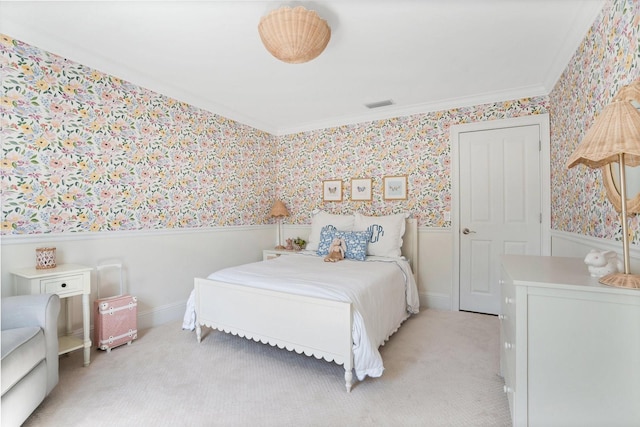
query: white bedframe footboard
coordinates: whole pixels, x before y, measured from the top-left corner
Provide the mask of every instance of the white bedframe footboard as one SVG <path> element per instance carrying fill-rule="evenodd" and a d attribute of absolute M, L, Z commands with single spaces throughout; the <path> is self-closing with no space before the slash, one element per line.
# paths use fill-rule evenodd
<path fill-rule="evenodd" d="M 195 278 L 196 312 L 196 331 L 198 342 L 202 340 L 202 326 L 206 326 L 296 352 L 344 365 L 347 391 L 351 391 L 352 383 L 353 354 L 352 347 L 352 316 L 350 303 L 296 295 L 200 278 Z"/>

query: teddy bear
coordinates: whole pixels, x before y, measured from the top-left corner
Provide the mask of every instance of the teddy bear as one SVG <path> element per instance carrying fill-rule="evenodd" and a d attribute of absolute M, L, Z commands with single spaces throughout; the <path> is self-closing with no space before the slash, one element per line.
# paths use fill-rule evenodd
<path fill-rule="evenodd" d="M 606 275 L 619 272 L 623 270 L 623 265 L 614 251 L 603 251 L 603 252 L 592 249 L 586 256 L 584 260 L 585 264 L 587 264 L 591 277 L 599 278 Z"/>
<path fill-rule="evenodd" d="M 335 262 L 343 260 L 345 255 L 346 248 L 346 244 L 344 239 L 338 238 L 334 238 L 329 248 L 328 255 L 324 259 L 325 262 Z"/>
<path fill-rule="evenodd" d="M 294 248 L 293 239 L 289 238 L 287 238 L 286 241 L 286 245 L 285 250 L 294 250 Z"/>

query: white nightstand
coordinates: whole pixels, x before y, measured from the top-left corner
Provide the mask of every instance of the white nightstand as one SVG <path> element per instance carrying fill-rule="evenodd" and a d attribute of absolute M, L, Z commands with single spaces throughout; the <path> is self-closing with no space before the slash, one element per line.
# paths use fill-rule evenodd
<path fill-rule="evenodd" d="M 300 252 L 301 251 L 288 250 L 270 249 L 266 249 L 264 250 L 263 251 L 263 261 L 274 259 L 282 255 L 290 255 L 295 254 Z"/>
<path fill-rule="evenodd" d="M 91 284 L 90 273 L 93 268 L 75 264 L 65 264 L 49 269 L 24 268 L 12 271 L 17 295 L 31 294 L 52 293 L 58 294 L 61 299 L 81 295 L 83 307 L 83 339 L 79 339 L 72 336 L 71 313 L 70 299 L 66 301 L 66 335 L 59 338 L 59 355 L 64 354 L 84 347 L 84 366 L 89 365 L 91 342 L 89 337 L 90 329 L 90 317 L 89 298 L 91 290 Z"/>

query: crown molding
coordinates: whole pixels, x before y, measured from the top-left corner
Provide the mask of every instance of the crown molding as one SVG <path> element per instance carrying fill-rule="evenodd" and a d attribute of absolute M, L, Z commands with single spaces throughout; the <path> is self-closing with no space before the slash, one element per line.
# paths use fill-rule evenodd
<path fill-rule="evenodd" d="M 606 0 L 600 0 L 593 2 L 586 2 L 585 7 L 576 8 L 572 25 L 567 27 L 567 36 L 564 38 L 565 42 L 561 44 L 556 56 L 544 79 L 544 85 L 548 90 L 548 94 L 552 91 L 564 72 L 580 46 L 584 41 L 588 33 L 592 30 L 606 3 Z M 584 22 L 592 22 L 591 26 L 585 30 L 581 30 L 581 26 L 576 24 Z M 567 40 L 578 40 L 578 42 L 573 44 L 568 43 Z M 590 3 L 594 5 L 593 8 L 587 7 Z"/>
<path fill-rule="evenodd" d="M 424 103 L 405 106 L 394 105 L 381 108 L 377 111 L 333 118 L 305 123 L 295 126 L 279 128 L 275 136 L 280 136 L 354 124 L 373 121 L 433 112 L 499 102 L 538 96 L 546 96 L 550 93 L 544 86 L 536 85 L 506 90 L 498 92 L 485 93 L 467 97 L 450 98 L 428 103 Z"/>
<path fill-rule="evenodd" d="M 115 62 L 110 59 L 87 50 L 82 44 L 61 39 L 57 36 L 33 27 L 27 28 L 21 24 L 14 22 L 9 19 L 1 19 L 2 33 L 6 34 L 11 37 L 55 55 L 68 59 L 79 64 L 117 78 L 137 86 L 207 111 L 214 114 L 274 135 L 277 133 L 277 128 L 267 123 L 234 110 L 204 99 L 197 95 L 183 90 L 177 86 L 160 82 L 151 75 L 133 68 L 122 62 Z M 127 74 L 126 78 L 120 77 L 121 74 Z M 42 45 L 41 40 L 46 40 L 46 44 Z"/>

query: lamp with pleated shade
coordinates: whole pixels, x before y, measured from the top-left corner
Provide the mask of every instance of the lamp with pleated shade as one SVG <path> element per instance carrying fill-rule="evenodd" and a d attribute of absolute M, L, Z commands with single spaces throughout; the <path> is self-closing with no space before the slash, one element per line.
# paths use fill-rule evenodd
<path fill-rule="evenodd" d="M 579 164 L 584 164 L 591 168 L 599 168 L 613 162 L 619 162 L 620 176 L 621 215 L 624 265 L 624 273 L 613 273 L 600 278 L 600 283 L 611 286 L 640 289 L 640 275 L 630 274 L 628 225 L 627 218 L 627 203 L 625 166 L 640 166 L 640 111 L 634 106 L 633 102 L 640 101 L 640 80 L 621 89 L 612 102 L 604 108 L 593 124 L 576 150 L 569 158 L 567 165 L 570 169 Z"/>
<path fill-rule="evenodd" d="M 289 216 L 289 213 L 284 203 L 280 200 L 276 200 L 273 205 L 270 212 L 270 217 L 273 217 L 277 219 L 277 226 L 278 224 L 277 230 L 278 236 L 277 245 L 274 249 L 286 249 L 282 244 L 282 237 L 281 222 L 283 217 Z"/>

